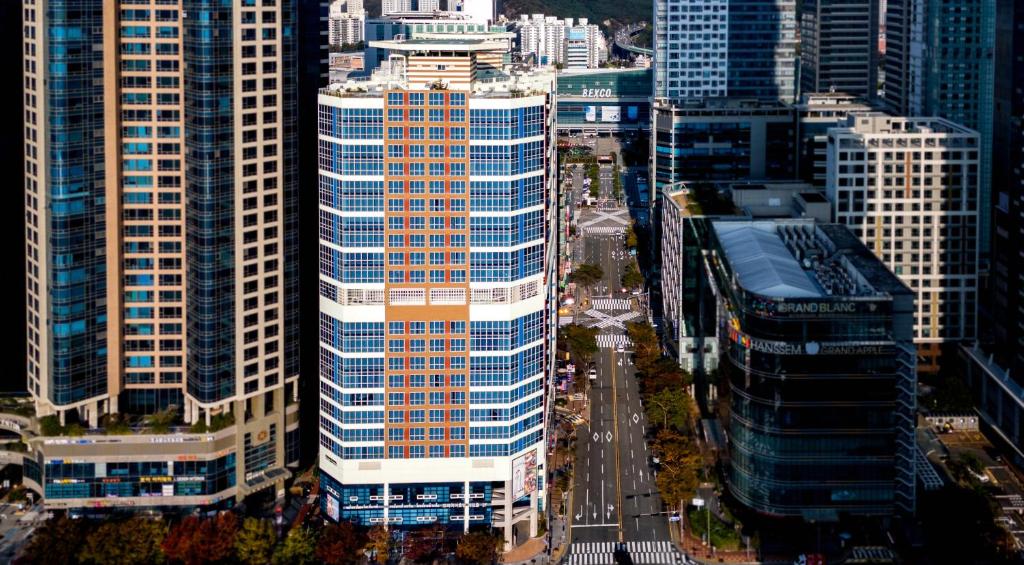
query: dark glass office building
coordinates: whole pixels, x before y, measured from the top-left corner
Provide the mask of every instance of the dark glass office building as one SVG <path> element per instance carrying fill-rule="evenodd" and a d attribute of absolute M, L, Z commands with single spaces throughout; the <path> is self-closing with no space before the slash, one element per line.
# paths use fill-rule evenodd
<path fill-rule="evenodd" d="M 652 185 L 652 202 L 659 197 L 663 187 L 684 180 L 696 181 L 750 179 L 793 179 L 795 172 L 795 128 L 793 107 L 777 101 L 762 101 L 716 98 L 672 102 L 656 99 L 652 106 L 652 166 L 654 181 Z"/>
<path fill-rule="evenodd" d="M 915 355 L 912 340 L 914 294 L 843 226 L 801 220 L 717 221 L 711 223 L 708 265 L 718 291 L 718 330 L 723 369 L 731 399 L 729 489 L 738 500 L 760 513 L 831 521 L 841 514 L 882 515 L 913 510 L 915 498 Z"/>

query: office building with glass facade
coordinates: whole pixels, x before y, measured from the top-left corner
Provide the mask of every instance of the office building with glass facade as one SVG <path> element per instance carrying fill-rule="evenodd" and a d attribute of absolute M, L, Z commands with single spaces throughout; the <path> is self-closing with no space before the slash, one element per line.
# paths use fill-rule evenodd
<path fill-rule="evenodd" d="M 677 359 L 681 367 L 698 377 L 717 368 L 719 360 L 715 296 L 704 273 L 703 255 L 709 248 L 708 230 L 712 221 L 728 219 L 783 218 L 791 217 L 810 218 L 825 222 L 831 218 L 831 205 L 811 184 L 797 181 L 748 181 L 694 182 L 682 181 L 663 188 L 660 239 L 660 286 L 663 308 L 663 343 L 670 354 Z M 695 378 L 698 384 L 698 395 L 704 383 Z"/>
<path fill-rule="evenodd" d="M 884 99 L 888 112 L 902 116 L 940 117 L 978 132 L 980 179 L 978 196 L 979 208 L 979 244 L 983 260 L 987 258 L 990 250 L 992 206 L 992 150 L 993 146 L 996 22 L 996 0 L 888 0 L 886 14 L 886 42 Z"/>
<path fill-rule="evenodd" d="M 792 107 L 780 102 L 708 98 L 702 100 L 670 101 L 655 99 L 652 108 L 651 156 L 653 175 L 651 202 L 655 202 L 664 186 L 684 180 L 697 181 L 751 179 L 794 179 L 795 127 Z"/>
<path fill-rule="evenodd" d="M 770 515 L 799 517 L 811 521 L 833 521 L 841 515 L 883 516 L 915 510 L 915 442 L 916 378 L 913 339 L 914 294 L 844 226 L 801 220 L 745 221 L 712 221 L 708 232 L 710 252 L 703 257 L 716 289 L 720 366 L 730 396 L 728 486 L 733 497 L 753 510 Z"/>
<path fill-rule="evenodd" d="M 797 28 L 795 0 L 654 0 L 654 97 L 671 99 L 717 97 L 794 101 L 797 93 L 796 63 Z"/>
<path fill-rule="evenodd" d="M 651 69 L 600 69 L 594 70 L 560 71 L 557 76 L 557 128 L 560 133 L 616 133 L 650 128 L 650 99 Z"/>
<path fill-rule="evenodd" d="M 800 93 L 839 92 L 868 99 L 875 99 L 878 89 L 878 69 L 879 59 L 878 44 L 880 17 L 879 10 L 879 0 L 802 0 L 800 28 L 801 49 L 800 60 Z"/>
<path fill-rule="evenodd" d="M 544 70 L 527 73 L 476 64 L 507 49 L 502 42 L 473 39 L 427 40 L 381 41 L 373 46 L 390 52 L 387 62 L 369 78 L 322 90 L 319 98 L 320 192 L 320 467 L 322 511 L 330 519 L 403 528 L 435 524 L 461 529 L 484 524 L 502 530 L 507 544 L 536 534 L 545 497 L 547 386 L 553 363 L 557 217 L 554 175 L 554 74 Z"/>
<path fill-rule="evenodd" d="M 191 494 L 105 494 L 99 490 L 50 488 L 66 482 L 60 465 L 85 465 L 68 473 L 99 482 L 108 479 L 105 464 L 149 461 L 152 456 L 131 435 L 146 435 L 133 418 L 166 410 L 174 414 L 175 431 L 162 461 L 234 458 L 231 488 L 202 493 L 206 500 L 236 497 L 279 483 L 298 454 L 286 446 L 297 441 L 298 326 L 297 322 L 296 33 L 296 7 L 292 0 L 224 4 L 200 0 L 25 0 L 26 176 L 28 327 L 28 385 L 38 417 L 81 427 L 86 438 L 104 434 L 115 420 L 135 431 L 115 441 L 132 448 L 109 453 L 99 446 L 116 440 L 83 439 L 70 448 L 65 440 L 29 437 L 44 499 L 55 506 L 193 506 L 198 502 Z M 212 426 L 223 427 L 209 443 L 191 432 Z M 218 448 L 202 455 L 176 448 L 182 443 Z"/>

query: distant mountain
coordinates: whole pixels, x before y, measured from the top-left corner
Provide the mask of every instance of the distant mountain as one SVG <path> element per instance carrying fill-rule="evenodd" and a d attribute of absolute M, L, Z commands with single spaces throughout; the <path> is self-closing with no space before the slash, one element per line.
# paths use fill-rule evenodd
<path fill-rule="evenodd" d="M 503 0 L 499 10 L 510 19 L 516 19 L 521 14 L 541 13 L 562 18 L 586 18 L 591 22 L 607 27 L 615 28 L 624 24 L 651 20 L 653 9 L 653 0 Z"/>

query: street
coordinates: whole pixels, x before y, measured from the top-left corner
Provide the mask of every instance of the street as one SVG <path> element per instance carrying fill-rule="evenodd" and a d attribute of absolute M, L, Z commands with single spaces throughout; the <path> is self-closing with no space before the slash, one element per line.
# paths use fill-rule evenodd
<path fill-rule="evenodd" d="M 631 259 L 623 244 L 623 234 L 630 221 L 628 209 L 611 199 L 613 166 L 600 165 L 600 205 L 581 209 L 578 222 L 582 245 L 578 241 L 574 264 L 587 263 L 599 265 L 605 274 L 603 280 L 592 287 L 589 300 L 577 291 L 576 324 L 600 328 L 597 340 L 599 350 L 594 360 L 597 378 L 589 383 L 590 422 L 577 428 L 576 462 L 570 515 L 571 531 L 571 563 L 615 562 L 615 551 L 627 551 L 633 563 L 675 563 L 684 560 L 669 544 L 668 517 L 662 513 L 645 437 L 646 425 L 625 329 L 626 322 L 643 320 L 646 316 L 637 298 L 621 292 L 621 276 Z M 578 171 L 574 177 L 574 190 L 583 190 Z"/>

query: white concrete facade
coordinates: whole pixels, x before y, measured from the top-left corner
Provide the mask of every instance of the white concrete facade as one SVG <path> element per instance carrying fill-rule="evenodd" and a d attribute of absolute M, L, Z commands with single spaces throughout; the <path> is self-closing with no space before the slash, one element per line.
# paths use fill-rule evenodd
<path fill-rule="evenodd" d="M 916 293 L 915 342 L 919 347 L 975 338 L 978 293 L 979 141 L 977 132 L 940 118 L 907 118 L 868 113 L 849 116 L 846 127 L 829 129 L 827 152 L 827 192 L 837 222 L 847 225 L 880 259 Z"/>

